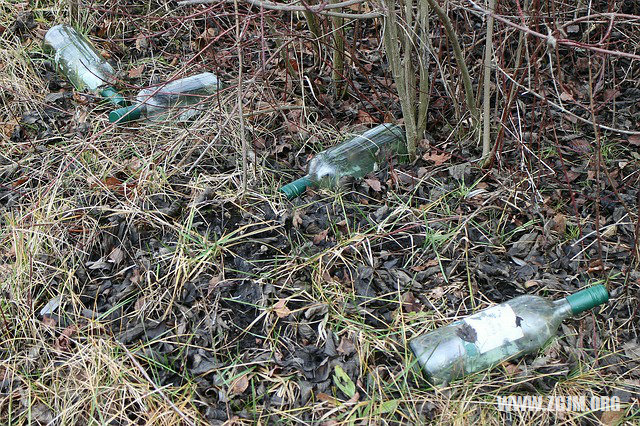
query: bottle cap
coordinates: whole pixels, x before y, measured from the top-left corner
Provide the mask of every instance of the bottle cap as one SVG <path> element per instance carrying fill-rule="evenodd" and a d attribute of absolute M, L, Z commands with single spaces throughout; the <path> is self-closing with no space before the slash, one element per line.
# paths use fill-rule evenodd
<path fill-rule="evenodd" d="M 601 304 L 606 303 L 609 299 L 609 295 L 605 286 L 603 285 L 596 285 L 577 292 L 571 295 L 566 298 L 571 307 L 573 314 L 578 314 Z"/>
<path fill-rule="evenodd" d="M 121 123 L 139 119 L 141 117 L 142 109 L 141 105 L 132 105 L 125 107 L 114 110 L 109 113 L 109 120 L 112 124 L 116 122 Z"/>
<path fill-rule="evenodd" d="M 302 194 L 306 189 L 312 183 L 308 176 L 305 176 L 290 183 L 280 188 L 279 191 L 285 194 L 288 199 L 292 199 Z"/>
<path fill-rule="evenodd" d="M 126 102 L 122 95 L 117 92 L 113 87 L 106 87 L 100 91 L 100 95 L 107 99 L 114 104 L 118 106 L 122 106 L 126 104 Z"/>

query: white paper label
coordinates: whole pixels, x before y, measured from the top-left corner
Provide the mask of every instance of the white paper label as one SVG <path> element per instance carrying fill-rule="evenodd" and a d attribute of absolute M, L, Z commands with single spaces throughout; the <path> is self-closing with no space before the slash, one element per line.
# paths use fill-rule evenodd
<path fill-rule="evenodd" d="M 509 305 L 498 305 L 464 319 L 463 321 L 473 328 L 476 334 L 476 339 L 475 343 L 480 353 L 484 353 L 509 342 L 522 338 L 524 334 L 521 327 L 517 326 L 515 313 Z"/>

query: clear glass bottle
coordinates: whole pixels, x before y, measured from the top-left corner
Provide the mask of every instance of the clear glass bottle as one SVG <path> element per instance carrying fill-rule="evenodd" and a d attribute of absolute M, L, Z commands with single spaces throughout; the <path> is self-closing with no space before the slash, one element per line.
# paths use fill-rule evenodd
<path fill-rule="evenodd" d="M 170 120 L 175 121 L 186 121 L 204 109 L 207 104 L 211 103 L 212 95 L 222 87 L 216 75 L 207 72 L 172 81 L 162 86 L 146 88 L 140 91 L 136 98 L 136 104 L 112 111 L 109 116 L 110 122 L 116 122 L 121 123 L 142 118 L 151 121 L 158 122 Z"/>
<path fill-rule="evenodd" d="M 604 285 L 597 285 L 582 290 L 560 300 L 554 301 L 538 296 L 524 295 L 481 311 L 464 319 L 419 336 L 410 342 L 410 346 L 419 363 L 433 384 L 443 384 L 475 372 L 490 368 L 508 359 L 540 350 L 550 338 L 556 335 L 560 323 L 567 318 L 578 314 L 608 301 L 609 295 Z"/>
<path fill-rule="evenodd" d="M 54 52 L 54 62 L 57 69 L 66 76 L 76 89 L 82 91 L 87 90 L 99 94 L 118 106 L 125 105 L 125 100 L 111 85 L 115 83 L 115 71 L 111 66 L 96 50 L 87 39 L 73 28 L 67 25 L 57 25 L 48 30 L 44 38 L 44 50 Z"/>
<path fill-rule="evenodd" d="M 390 156 L 406 156 L 406 145 L 405 134 L 401 127 L 386 122 L 362 134 L 319 153 L 309 162 L 307 175 L 280 188 L 288 199 L 295 198 L 304 192 L 308 186 L 313 186 L 330 188 L 338 185 L 342 177 L 350 176 L 356 178 L 361 178 L 371 172 L 379 169 L 388 161 Z"/>

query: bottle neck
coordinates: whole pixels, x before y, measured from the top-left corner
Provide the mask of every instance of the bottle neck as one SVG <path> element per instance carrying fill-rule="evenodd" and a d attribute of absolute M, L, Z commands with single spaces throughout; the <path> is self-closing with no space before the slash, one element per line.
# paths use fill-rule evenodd
<path fill-rule="evenodd" d="M 563 298 L 564 299 L 557 300 L 552 302 L 554 306 L 554 317 L 560 322 L 574 315 L 572 308 L 567 299 Z"/>

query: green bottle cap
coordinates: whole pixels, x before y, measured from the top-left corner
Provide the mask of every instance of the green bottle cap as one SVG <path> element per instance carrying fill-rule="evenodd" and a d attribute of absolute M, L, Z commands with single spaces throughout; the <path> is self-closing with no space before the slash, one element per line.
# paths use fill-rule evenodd
<path fill-rule="evenodd" d="M 306 188 L 312 184 L 311 180 L 306 176 L 289 183 L 280 188 L 280 192 L 284 193 L 288 199 L 292 199 L 302 194 L 306 189 Z"/>
<path fill-rule="evenodd" d="M 125 106 L 126 102 L 122 95 L 117 92 L 114 88 L 109 86 L 110 87 L 106 87 L 100 91 L 100 95 L 107 99 L 114 104 L 118 106 Z"/>
<path fill-rule="evenodd" d="M 574 315 L 590 309 L 601 304 L 606 303 L 609 299 L 609 295 L 605 286 L 603 285 L 596 285 L 577 292 L 571 295 L 566 298 L 570 305 Z"/>
<path fill-rule="evenodd" d="M 140 105 L 132 105 L 125 107 L 114 110 L 109 113 L 109 120 L 112 124 L 116 122 L 121 123 L 139 119 L 141 117 L 142 109 Z"/>

